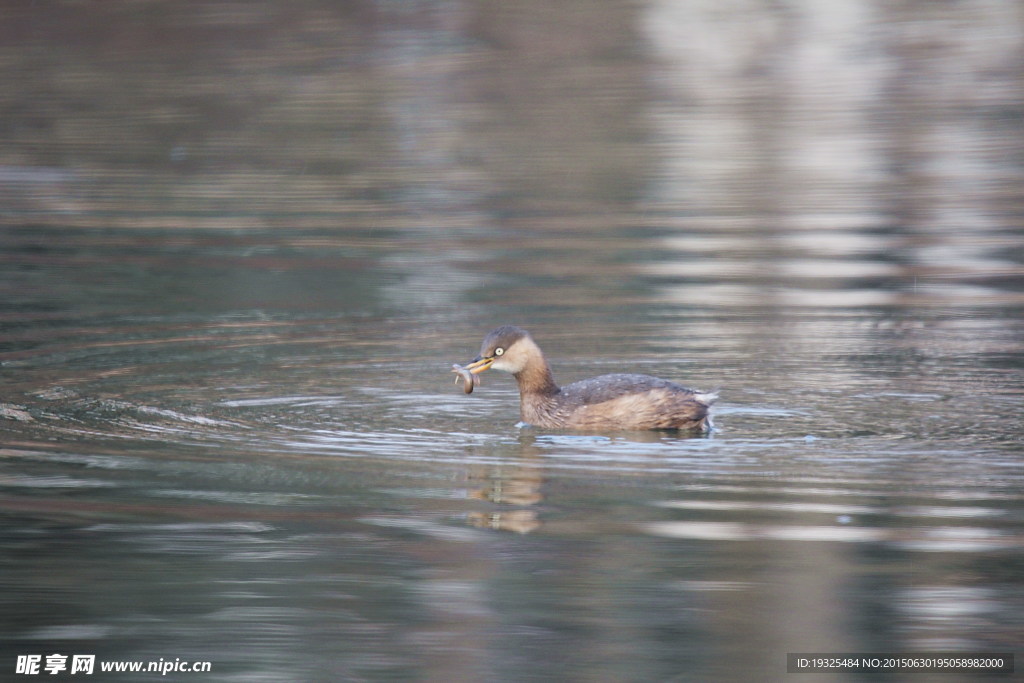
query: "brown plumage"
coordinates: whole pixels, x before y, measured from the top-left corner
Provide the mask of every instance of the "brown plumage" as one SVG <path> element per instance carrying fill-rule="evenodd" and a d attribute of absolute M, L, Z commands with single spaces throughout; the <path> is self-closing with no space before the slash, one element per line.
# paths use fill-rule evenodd
<path fill-rule="evenodd" d="M 716 394 L 699 392 L 666 380 L 639 374 L 609 374 L 559 387 L 541 350 L 526 331 L 514 326 L 502 326 L 489 333 L 482 343 L 480 356 L 464 367 L 475 375 L 491 368 L 511 373 L 519 384 L 521 421 L 538 427 L 584 430 L 636 430 L 669 429 L 705 431 L 711 428 L 709 409 L 716 398 Z"/>

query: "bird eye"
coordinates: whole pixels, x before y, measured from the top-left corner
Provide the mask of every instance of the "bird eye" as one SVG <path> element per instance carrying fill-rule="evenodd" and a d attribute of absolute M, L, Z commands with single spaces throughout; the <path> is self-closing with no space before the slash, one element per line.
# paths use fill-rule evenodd
<path fill-rule="evenodd" d="M 496 356 L 500 356 L 504 353 L 504 349 L 501 347 L 499 347 L 494 350 L 494 355 Z"/>

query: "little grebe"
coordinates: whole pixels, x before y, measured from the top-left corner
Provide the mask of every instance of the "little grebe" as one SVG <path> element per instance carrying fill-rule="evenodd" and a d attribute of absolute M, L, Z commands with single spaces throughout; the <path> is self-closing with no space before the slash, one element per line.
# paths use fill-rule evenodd
<path fill-rule="evenodd" d="M 492 331 L 484 338 L 479 356 L 463 368 L 476 375 L 490 368 L 511 373 L 517 381 L 520 393 L 521 421 L 535 426 L 558 429 L 631 430 L 670 429 L 707 431 L 711 426 L 709 408 L 717 397 L 714 393 L 702 393 L 663 379 L 641 374 L 609 374 L 559 387 L 541 350 L 526 331 L 514 326 L 502 326 Z"/>

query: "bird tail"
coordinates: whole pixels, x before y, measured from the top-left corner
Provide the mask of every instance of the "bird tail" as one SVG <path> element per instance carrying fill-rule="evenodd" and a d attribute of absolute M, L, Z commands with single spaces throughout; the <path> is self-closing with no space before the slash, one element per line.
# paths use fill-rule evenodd
<path fill-rule="evenodd" d="M 704 405 L 709 407 L 719 398 L 718 389 L 717 387 L 709 392 L 697 392 L 693 395 L 695 400 Z"/>
<path fill-rule="evenodd" d="M 707 407 L 707 409 L 701 424 L 702 430 L 706 433 L 714 432 L 715 427 L 713 421 L 713 417 L 711 409 L 712 404 L 718 399 L 718 387 L 708 392 L 696 392 L 695 397 L 696 401 Z"/>

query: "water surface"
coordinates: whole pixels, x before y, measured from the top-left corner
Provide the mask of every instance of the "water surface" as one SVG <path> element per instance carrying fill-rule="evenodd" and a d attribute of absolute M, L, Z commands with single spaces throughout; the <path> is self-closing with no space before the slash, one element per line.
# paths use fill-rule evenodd
<path fill-rule="evenodd" d="M 1024 39 L 1005 19 L 1012 2 L 949 13 L 923 2 L 915 19 L 852 1 L 734 18 L 684 3 L 615 4 L 590 14 L 557 7 L 535 22 L 530 3 L 489 8 L 422 2 L 417 12 L 370 2 L 341 9 L 315 3 L 211 5 L 193 14 L 166 3 L 9 10 L 22 42 L 4 50 L 7 114 L 0 228 L 0 610 L 5 672 L 20 654 L 96 654 L 99 660 L 210 660 L 213 670 L 179 680 L 782 680 L 787 652 L 1014 651 L 1024 632 L 1024 478 L 1020 427 L 1024 404 L 1021 90 L 1015 69 Z M 450 363 L 470 361 L 488 329 L 507 322 L 530 328 L 563 383 L 606 372 L 641 371 L 721 393 L 712 435 L 695 438 L 669 433 L 570 434 L 519 426 L 514 382 L 492 371 L 469 397 L 451 380 Z M 757 40 L 759 52 L 717 49 Z"/>

